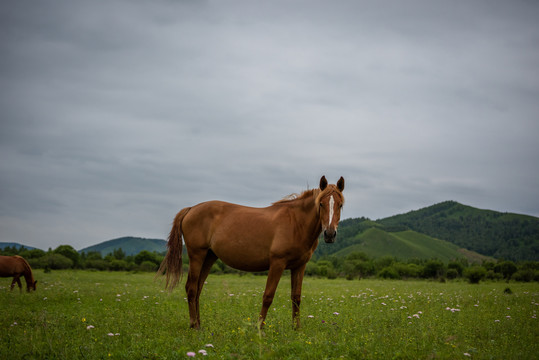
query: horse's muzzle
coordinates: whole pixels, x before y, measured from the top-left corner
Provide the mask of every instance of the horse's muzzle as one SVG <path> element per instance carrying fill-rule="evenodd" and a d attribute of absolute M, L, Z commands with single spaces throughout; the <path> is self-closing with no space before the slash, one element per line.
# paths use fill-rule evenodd
<path fill-rule="evenodd" d="M 324 235 L 324 241 L 327 243 L 334 243 L 336 239 L 337 231 L 335 230 L 326 229 L 323 233 Z"/>

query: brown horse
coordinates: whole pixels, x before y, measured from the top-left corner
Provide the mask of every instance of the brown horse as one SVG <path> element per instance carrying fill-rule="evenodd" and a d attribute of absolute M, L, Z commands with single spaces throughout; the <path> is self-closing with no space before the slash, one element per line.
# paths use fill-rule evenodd
<path fill-rule="evenodd" d="M 159 269 L 158 274 L 166 273 L 166 287 L 171 290 L 179 283 L 182 273 L 182 235 L 189 257 L 189 268 L 186 286 L 191 328 L 200 329 L 199 299 L 203 286 L 212 266 L 218 258 L 231 267 L 244 271 L 262 271 L 269 270 L 259 320 L 259 327 L 262 328 L 281 276 L 286 268 L 291 270 L 291 283 L 292 317 L 296 327 L 300 325 L 299 314 L 302 283 L 306 266 L 318 244 L 318 237 L 323 231 L 325 243 L 333 243 L 336 237 L 340 214 L 343 203 L 344 178 L 340 178 L 336 185 L 329 185 L 324 175 L 318 189 L 304 191 L 301 195 L 295 195 L 277 202 L 266 208 L 255 208 L 217 201 L 210 201 L 183 209 L 176 215 L 168 240 L 168 251 Z"/>
<path fill-rule="evenodd" d="M 22 287 L 20 279 L 21 276 L 24 276 L 27 286 L 27 291 L 36 290 L 37 281 L 34 280 L 31 268 L 27 261 L 23 258 L 19 256 L 15 255 L 16 256 L 0 256 L 0 277 L 13 277 L 13 280 L 11 284 L 11 289 L 12 291 L 16 282 L 22 292 Z"/>

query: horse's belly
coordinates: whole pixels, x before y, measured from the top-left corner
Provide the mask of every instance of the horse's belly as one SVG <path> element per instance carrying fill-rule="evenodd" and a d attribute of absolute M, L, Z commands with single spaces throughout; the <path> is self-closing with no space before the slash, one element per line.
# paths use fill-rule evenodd
<path fill-rule="evenodd" d="M 269 249 L 237 245 L 219 246 L 219 244 L 215 244 L 212 248 L 212 250 L 216 255 L 222 261 L 227 265 L 233 268 L 244 271 L 264 271 L 269 269 Z"/>

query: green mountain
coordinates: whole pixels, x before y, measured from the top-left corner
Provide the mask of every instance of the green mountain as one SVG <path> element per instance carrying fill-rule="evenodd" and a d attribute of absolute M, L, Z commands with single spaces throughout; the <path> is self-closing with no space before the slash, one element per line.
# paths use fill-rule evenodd
<path fill-rule="evenodd" d="M 337 242 L 333 244 L 320 243 L 317 255 L 325 255 L 346 256 L 353 252 L 361 252 L 372 258 L 377 258 L 385 256 L 391 256 L 400 260 L 421 259 L 438 259 L 444 261 L 459 259 L 466 259 L 471 262 L 480 262 L 489 258 L 465 249 L 446 241 L 434 238 L 418 232 L 400 227 L 387 227 L 377 222 L 362 218 L 360 219 L 348 219 L 342 222 L 339 228 L 339 236 Z"/>
<path fill-rule="evenodd" d="M 128 256 L 131 255 L 135 255 L 144 250 L 152 252 L 155 251 L 160 253 L 166 251 L 166 241 L 161 239 L 150 239 L 135 237 L 123 237 L 103 242 L 80 250 L 79 253 L 85 252 L 87 253 L 95 251 L 99 252 L 104 256 L 112 252 L 116 249 L 121 248 L 124 253 Z"/>
<path fill-rule="evenodd" d="M 22 247 L 27 248 L 25 249 L 32 250 L 37 248 L 18 243 L 10 242 L 0 242 L 0 249 L 3 249 L 7 247 L 19 249 Z"/>
<path fill-rule="evenodd" d="M 539 218 L 531 216 L 477 209 L 452 201 L 446 201 L 432 206 L 379 220 L 376 222 L 385 228 L 395 228 L 410 229 L 429 236 L 451 242 L 459 247 L 468 249 L 484 255 L 516 261 L 525 260 L 539 261 Z"/>
<path fill-rule="evenodd" d="M 477 209 L 450 200 L 429 207 L 374 221 L 367 218 L 346 219 L 340 222 L 337 242 L 333 244 L 320 243 L 315 255 L 320 256 L 334 254 L 338 256 L 359 250 L 372 257 L 378 257 L 386 255 L 393 256 L 404 260 L 412 258 L 428 259 L 435 258 L 446 260 L 466 257 L 469 261 L 478 262 L 492 257 L 516 261 L 526 260 L 539 261 L 539 218 L 531 216 Z"/>

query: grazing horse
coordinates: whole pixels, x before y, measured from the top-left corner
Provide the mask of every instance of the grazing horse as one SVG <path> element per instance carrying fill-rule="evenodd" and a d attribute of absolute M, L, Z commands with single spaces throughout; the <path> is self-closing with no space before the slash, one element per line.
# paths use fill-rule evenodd
<path fill-rule="evenodd" d="M 231 267 L 244 271 L 256 272 L 269 270 L 259 318 L 259 328 L 263 328 L 268 310 L 272 302 L 280 279 L 285 269 L 291 269 L 292 318 L 296 328 L 301 324 L 299 318 L 302 282 L 306 265 L 318 245 L 318 237 L 323 232 L 325 243 L 335 242 L 343 202 L 344 178 L 340 178 L 336 185 L 328 184 L 324 175 L 320 180 L 319 188 L 305 191 L 301 194 L 288 197 L 265 208 L 254 208 L 218 201 L 210 201 L 183 209 L 176 215 L 168 240 L 168 251 L 158 271 L 158 275 L 166 272 L 166 288 L 173 289 L 181 279 L 182 271 L 182 236 L 190 259 L 186 288 L 191 328 L 200 329 L 199 299 L 203 286 L 212 266 L 218 258 Z"/>
<path fill-rule="evenodd" d="M 34 280 L 31 268 L 27 261 L 23 258 L 19 256 L 15 255 L 16 256 L 0 256 L 0 277 L 13 277 L 13 280 L 11 284 L 11 289 L 12 291 L 16 282 L 22 292 L 22 287 L 20 279 L 21 276 L 24 276 L 27 286 L 27 291 L 36 290 L 36 285 L 37 281 Z"/>

